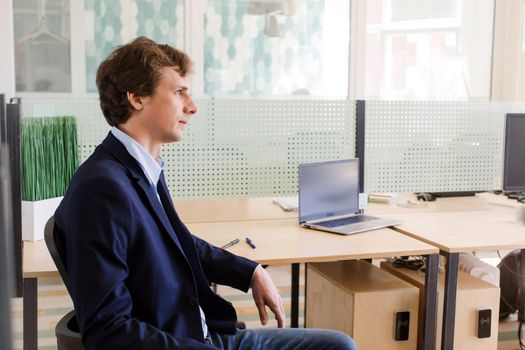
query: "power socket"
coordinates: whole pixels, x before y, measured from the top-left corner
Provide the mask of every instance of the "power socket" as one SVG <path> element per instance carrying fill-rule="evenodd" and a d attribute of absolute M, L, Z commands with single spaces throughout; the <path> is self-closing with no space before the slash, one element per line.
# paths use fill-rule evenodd
<path fill-rule="evenodd" d="M 483 310 L 478 310 L 477 325 L 477 337 L 480 338 L 489 338 L 491 335 L 492 313 L 491 309 L 481 309 Z"/>
<path fill-rule="evenodd" d="M 394 336 L 395 341 L 404 341 L 408 340 L 409 336 L 410 316 L 410 311 L 401 311 L 395 313 Z"/>

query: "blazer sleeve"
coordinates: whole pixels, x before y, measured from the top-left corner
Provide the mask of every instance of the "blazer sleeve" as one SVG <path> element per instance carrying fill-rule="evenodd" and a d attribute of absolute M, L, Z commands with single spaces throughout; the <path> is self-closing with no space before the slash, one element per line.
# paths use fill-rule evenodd
<path fill-rule="evenodd" d="M 178 338 L 132 316 L 132 298 L 124 282 L 128 274 L 127 257 L 129 235 L 135 224 L 130 200 L 116 179 L 108 178 L 91 178 L 76 188 L 69 197 L 61 220 L 65 226 L 63 230 L 67 233 L 66 245 L 67 255 L 67 264 L 78 321 L 85 349 L 213 349 L 194 340 Z"/>
<path fill-rule="evenodd" d="M 198 252 L 203 269 L 208 281 L 215 283 L 229 286 L 247 292 L 251 286 L 253 275 L 258 263 L 231 253 L 223 249 L 216 247 L 205 241 L 193 235 L 193 239 Z"/>

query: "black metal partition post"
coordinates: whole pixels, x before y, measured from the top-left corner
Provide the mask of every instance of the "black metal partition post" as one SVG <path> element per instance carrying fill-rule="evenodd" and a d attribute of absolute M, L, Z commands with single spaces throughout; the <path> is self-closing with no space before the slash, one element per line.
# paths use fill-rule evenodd
<path fill-rule="evenodd" d="M 427 271 L 425 275 L 425 289 L 423 323 L 423 349 L 428 350 L 435 350 L 436 334 L 437 312 L 437 292 L 438 270 L 438 254 L 433 254 L 426 257 L 427 267 Z M 361 194 L 365 191 L 364 185 L 365 177 L 365 165 L 366 111 L 366 100 L 356 100 L 356 156 L 359 160 L 359 185 Z M 443 332 L 448 336 L 443 338 L 442 345 L 451 342 L 449 338 L 453 338 L 453 330 L 452 334 Z M 455 298 L 455 290 L 454 293 L 448 293 L 449 298 Z M 449 308 L 454 307 L 450 304 Z M 455 307 L 455 299 L 453 304 Z M 447 298 L 447 293 L 444 297 Z"/>
<path fill-rule="evenodd" d="M 10 103 L 6 105 L 6 120 L 7 142 L 9 146 L 9 156 L 11 184 L 12 222 L 13 235 L 12 244 L 13 245 L 15 273 L 14 277 L 15 289 L 15 297 L 22 297 L 23 291 L 22 251 L 22 232 L 21 193 L 21 158 L 20 147 L 21 125 L 21 120 L 20 99 L 13 98 Z"/>
<path fill-rule="evenodd" d="M 438 273 L 438 268 L 439 254 L 432 254 L 427 256 L 426 257 L 425 290 L 423 310 L 423 349 L 428 350 L 434 350 L 436 345 L 437 306 L 437 295 Z"/>
<path fill-rule="evenodd" d="M 441 349 L 446 350 L 453 349 L 454 341 L 455 316 L 456 308 L 456 300 L 458 277 L 458 273 L 459 253 L 450 253 L 445 251 L 441 251 L 440 254 L 446 257 L 445 287 L 444 296 L 443 315 L 442 332 Z"/>
<path fill-rule="evenodd" d="M 300 263 L 292 263 L 291 266 L 291 271 L 292 275 L 291 278 L 291 328 L 299 328 L 299 295 L 300 273 Z"/>
<path fill-rule="evenodd" d="M 0 286 L 0 325 L 0 349 L 11 349 L 12 345 L 11 340 L 11 307 L 10 298 L 12 295 L 12 278 L 13 274 L 12 263 L 12 247 L 11 240 L 12 236 L 11 221 L 11 212 L 10 208 L 11 198 L 9 194 L 10 190 L 10 178 L 8 157 L 7 150 L 6 134 L 5 111 L 4 95 L 0 94 Z"/>
<path fill-rule="evenodd" d="M 355 149 L 356 156 L 359 160 L 359 187 L 360 193 L 364 193 L 364 179 L 365 157 L 365 105 L 366 101 L 362 100 L 357 100 L 356 103 L 356 151 Z"/>
<path fill-rule="evenodd" d="M 11 349 L 11 306 L 10 299 L 12 295 L 12 265 L 12 261 L 11 246 L 9 236 L 11 232 L 9 221 L 9 206 L 7 205 L 9 201 L 8 188 L 8 172 L 4 163 L 0 161 L 0 253 L 0 342 L 0 349 Z M 0 143 L 0 158 L 7 158 L 7 154 L 5 144 Z"/>

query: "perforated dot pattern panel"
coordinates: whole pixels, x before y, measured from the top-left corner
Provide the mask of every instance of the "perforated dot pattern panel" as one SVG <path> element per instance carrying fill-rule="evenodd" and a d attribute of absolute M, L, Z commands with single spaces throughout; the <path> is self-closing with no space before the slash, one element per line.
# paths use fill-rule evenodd
<path fill-rule="evenodd" d="M 185 186 L 175 189 L 180 197 L 253 196 L 288 195 L 297 194 L 297 165 L 302 162 L 353 157 L 355 153 L 355 102 L 340 100 L 307 100 L 214 98 L 207 101 L 205 113 L 199 104 L 200 111 L 191 122 L 191 130 L 199 129 L 193 140 L 189 134 L 182 143 L 168 146 L 163 154 L 166 160 L 175 162 L 186 171 Z M 182 184 L 181 173 L 174 177 Z"/>
<path fill-rule="evenodd" d="M 438 102 L 366 101 L 365 158 L 365 192 L 371 192 L 446 191 L 492 190 L 501 188 L 501 176 L 505 114 L 514 110 L 524 110 L 525 105 L 493 102 Z"/>
<path fill-rule="evenodd" d="M 292 195 L 297 193 L 297 164 L 305 162 L 355 157 L 355 102 L 346 100 L 222 99 L 195 99 L 199 112 L 191 119 L 182 142 L 165 146 L 161 154 L 166 163 L 165 174 L 173 198 L 208 198 L 234 196 L 255 196 Z M 101 113 L 97 96 L 81 97 L 49 97 L 44 98 L 24 97 L 22 101 L 23 116 L 32 116 L 35 110 L 44 109 L 54 111 L 54 115 L 73 115 L 77 117 L 79 128 L 80 160 L 84 162 L 110 130 Z"/>
<path fill-rule="evenodd" d="M 106 122 L 100 109 L 98 96 L 66 97 L 54 97 L 22 97 L 22 117 L 29 117 L 37 115 L 41 116 L 44 111 L 54 112 L 56 116 L 68 115 L 75 116 L 77 121 L 78 129 L 79 149 L 79 153 L 80 162 L 84 162 L 94 150 L 97 145 L 102 141 L 109 131 L 110 127 Z"/>

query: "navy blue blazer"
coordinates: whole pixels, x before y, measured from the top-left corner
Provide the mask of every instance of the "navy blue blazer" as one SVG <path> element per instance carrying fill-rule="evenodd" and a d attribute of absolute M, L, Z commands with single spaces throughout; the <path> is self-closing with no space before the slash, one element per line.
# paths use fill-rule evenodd
<path fill-rule="evenodd" d="M 163 175 L 159 184 L 159 194 L 165 209 L 161 204 L 154 189 L 150 185 L 138 162 L 129 154 L 121 142 L 110 133 L 73 177 L 66 194 L 55 214 L 55 234 L 60 235 L 66 246 L 65 260 L 71 286 L 72 297 L 84 345 L 88 349 L 209 349 L 204 343 L 199 306 L 203 309 L 210 330 L 225 333 L 234 333 L 237 320 L 235 311 L 230 303 L 216 295 L 209 287 L 209 282 L 227 285 L 247 292 L 257 263 L 215 247 L 192 235 L 179 218 L 173 207 Z"/>

